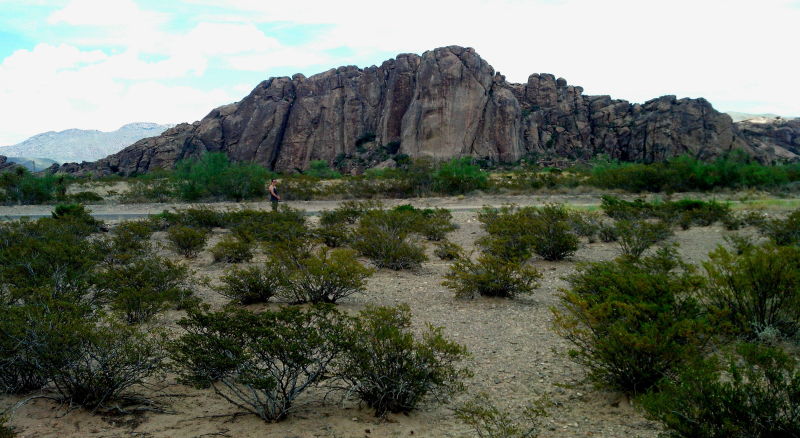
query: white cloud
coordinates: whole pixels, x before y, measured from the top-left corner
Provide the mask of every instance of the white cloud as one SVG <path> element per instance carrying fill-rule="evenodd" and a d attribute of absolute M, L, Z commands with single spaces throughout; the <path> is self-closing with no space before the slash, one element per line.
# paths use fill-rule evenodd
<path fill-rule="evenodd" d="M 163 78 L 165 74 L 158 74 L 159 67 L 151 74 L 141 74 L 138 81 L 122 80 L 131 76 L 126 70 L 131 67 L 125 55 L 108 56 L 96 51 L 82 51 L 70 45 L 53 46 L 41 44 L 30 50 L 17 51 L 0 64 L 0 101 L 5 103 L 0 109 L 0 117 L 4 122 L 0 137 L 0 144 L 13 144 L 42 131 L 74 128 L 112 130 L 132 121 L 147 121 L 165 123 L 198 120 L 213 108 L 237 99 L 221 89 L 201 90 L 184 86 L 168 86 L 147 78 L 147 76 Z"/>

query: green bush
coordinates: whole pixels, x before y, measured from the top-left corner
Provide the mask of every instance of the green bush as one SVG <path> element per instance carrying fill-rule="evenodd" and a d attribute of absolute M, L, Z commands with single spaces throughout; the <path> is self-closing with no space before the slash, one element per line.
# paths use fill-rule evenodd
<path fill-rule="evenodd" d="M 320 225 L 331 225 L 345 223 L 350 224 L 354 224 L 365 214 L 370 211 L 382 209 L 382 203 L 379 201 L 365 200 L 354 200 L 350 201 L 342 201 L 333 211 L 322 211 L 320 218 Z"/>
<path fill-rule="evenodd" d="M 229 269 L 221 278 L 222 284 L 214 289 L 219 293 L 243 305 L 267 302 L 271 297 L 276 295 L 280 289 L 284 277 L 283 266 L 274 260 L 270 259 L 262 266 Z"/>
<path fill-rule="evenodd" d="M 598 232 L 598 236 L 602 242 L 608 243 L 617 241 L 619 237 L 615 225 L 604 224 L 600 226 Z"/>
<path fill-rule="evenodd" d="M 208 236 L 208 232 L 203 229 L 196 229 L 184 226 L 172 226 L 167 231 L 167 238 L 174 250 L 180 254 L 188 258 L 195 258 L 205 246 Z"/>
<path fill-rule="evenodd" d="M 238 238 L 231 236 L 227 236 L 211 248 L 211 252 L 215 262 L 233 263 L 237 263 L 249 261 L 253 258 L 253 247 L 252 243 L 244 241 Z"/>
<path fill-rule="evenodd" d="M 475 241 L 486 252 L 508 260 L 526 261 L 532 254 L 532 250 L 536 237 L 531 231 L 532 214 L 529 208 L 520 209 L 514 206 L 505 206 L 498 208 L 485 206 L 478 214 L 478 219 L 482 224 L 482 228 L 489 234 Z"/>
<path fill-rule="evenodd" d="M 777 245 L 797 245 L 800 241 L 800 210 L 796 210 L 789 215 L 786 219 L 763 219 L 760 221 L 754 221 L 762 234 L 770 239 Z"/>
<path fill-rule="evenodd" d="M 539 435 L 542 425 L 542 420 L 547 414 L 542 400 L 526 407 L 518 417 L 514 417 L 508 412 L 500 409 L 494 405 L 486 394 L 481 394 L 459 406 L 455 411 L 456 417 L 473 428 L 479 438 L 534 438 Z"/>
<path fill-rule="evenodd" d="M 800 436 L 800 371 L 795 360 L 780 350 L 751 345 L 739 346 L 737 355 L 729 355 L 727 367 L 722 367 L 717 359 L 698 360 L 691 366 L 685 368 L 673 379 L 660 386 L 660 391 L 644 396 L 640 401 L 650 419 L 660 422 L 665 430 L 663 436 L 674 438 L 706 437 L 711 438 L 764 438 Z"/>
<path fill-rule="evenodd" d="M 225 213 L 225 222 L 235 236 L 244 241 L 250 242 L 254 241 L 267 242 L 286 242 L 309 237 L 312 233 L 306 223 L 305 215 L 303 211 L 282 206 L 278 211 L 269 211 L 243 210 L 233 211 Z"/>
<path fill-rule="evenodd" d="M 444 400 L 449 395 L 462 388 L 462 379 L 469 375 L 468 371 L 456 365 L 467 355 L 466 348 L 445 338 L 441 329 L 429 325 L 421 340 L 415 339 L 411 329 L 411 311 L 405 304 L 395 307 L 369 307 L 359 313 L 352 329 L 347 332 L 346 348 L 337 363 L 336 376 L 348 392 L 353 394 L 375 411 L 376 416 L 382 416 L 388 412 L 410 412 L 426 399 Z"/>
<path fill-rule="evenodd" d="M 58 204 L 51 213 L 52 218 L 56 219 L 69 220 L 83 224 L 90 230 L 94 232 L 100 230 L 103 225 L 102 221 L 96 220 L 82 204 Z"/>
<path fill-rule="evenodd" d="M 84 303 L 77 303 L 52 297 L 52 292 L 46 290 L 28 291 L 26 300 L 0 303 L 0 393 L 22 394 L 41 389 L 50 382 L 53 370 L 60 370 L 67 362 L 65 353 L 76 350 L 78 338 L 71 333 L 89 332 L 93 310 Z"/>
<path fill-rule="evenodd" d="M 571 214 L 561 205 L 549 204 L 534 210 L 529 232 L 534 235 L 533 244 L 533 251 L 545 259 L 550 261 L 561 260 L 573 254 L 578 248 L 578 237 L 573 233 L 568 221 Z"/>
<path fill-rule="evenodd" d="M 614 226 L 615 233 L 620 248 L 621 254 L 627 257 L 634 258 L 639 258 L 648 249 L 655 244 L 665 240 L 671 236 L 672 232 L 668 225 L 663 222 L 651 222 L 644 220 L 618 220 Z"/>
<path fill-rule="evenodd" d="M 183 200 L 190 201 L 207 198 L 214 198 L 231 199 L 237 201 L 264 197 L 266 193 L 266 183 L 272 175 L 267 169 L 256 164 L 236 163 L 231 163 L 225 153 L 206 153 L 197 159 L 188 159 L 179 161 L 176 165 L 176 169 L 172 176 L 176 183 L 178 196 Z"/>
<path fill-rule="evenodd" d="M 430 209 L 418 210 L 422 217 L 420 221 L 420 226 L 417 232 L 430 241 L 439 241 L 445 238 L 448 233 L 458 228 L 452 221 L 452 215 L 449 210 L 440 208 Z"/>
<path fill-rule="evenodd" d="M 516 260 L 506 260 L 490 254 L 481 254 L 476 262 L 472 262 L 469 257 L 462 257 L 458 259 L 451 265 L 450 270 L 445 276 L 444 285 L 454 290 L 457 298 L 473 298 L 478 295 L 496 297 L 513 298 L 517 295 L 531 293 L 538 286 L 537 281 L 542 276 L 536 269 Z"/>
<path fill-rule="evenodd" d="M 604 225 L 599 213 L 595 212 L 585 212 L 573 211 L 569 216 L 568 222 L 571 228 L 576 235 L 586 238 L 589 243 L 594 243 L 596 239 L 603 225 Z"/>
<path fill-rule="evenodd" d="M 63 366 L 56 370 L 50 370 L 52 377 L 52 387 L 62 400 L 72 405 L 79 405 L 92 410 L 116 405 L 117 410 L 120 401 L 128 400 L 141 401 L 135 390 L 143 385 L 147 379 L 163 371 L 165 355 L 163 344 L 158 337 L 153 336 L 142 330 L 110 322 L 101 322 L 88 331 L 81 331 L 70 334 L 76 337 L 75 348 L 65 352 L 66 360 Z"/>
<path fill-rule="evenodd" d="M 446 240 L 442 240 L 435 243 L 434 253 L 439 259 L 444 260 L 455 260 L 462 256 L 463 252 L 463 248 L 457 244 Z"/>
<path fill-rule="evenodd" d="M 282 257 L 284 267 L 282 288 L 279 293 L 294 303 L 334 303 L 340 299 L 365 290 L 365 280 L 372 274 L 372 270 L 361 265 L 356 258 L 354 251 L 346 249 L 332 249 L 323 248 L 315 254 L 313 253 L 298 259 L 291 257 Z"/>
<path fill-rule="evenodd" d="M 739 334 L 752 339 L 757 337 L 758 333 L 770 328 L 787 337 L 793 336 L 800 328 L 800 247 L 780 247 L 768 244 L 761 246 L 741 246 L 738 254 L 721 246 L 709 255 L 710 261 L 703 263 L 709 279 L 707 287 L 703 291 L 703 297 L 712 306 L 724 312 L 727 320 Z"/>
<path fill-rule="evenodd" d="M 353 232 L 349 226 L 345 223 L 333 223 L 331 224 L 322 224 L 314 230 L 314 235 L 322 241 L 327 246 L 331 248 L 335 248 L 347 245 L 353 240 Z"/>
<path fill-rule="evenodd" d="M 103 255 L 104 262 L 109 265 L 116 265 L 128 263 L 134 258 L 143 256 L 151 252 L 152 246 L 149 240 L 153 232 L 151 225 L 148 221 L 128 221 L 120 224 L 112 229 L 109 236 L 96 242 L 99 248 L 98 252 Z"/>
<path fill-rule="evenodd" d="M 662 249 L 656 255 L 638 260 L 622 259 L 614 261 L 593 263 L 583 266 L 578 273 L 568 278 L 572 289 L 562 291 L 560 298 L 561 306 L 553 310 L 556 331 L 575 347 L 569 351 L 570 358 L 588 369 L 590 378 L 598 384 L 629 393 L 645 393 L 667 373 L 683 364 L 687 359 L 697 355 L 708 338 L 709 326 L 695 297 L 702 284 L 702 277 L 696 276 L 691 267 L 679 261 L 673 250 Z"/>
<path fill-rule="evenodd" d="M 311 176 L 315 178 L 324 179 L 330 179 L 341 178 L 342 175 L 338 172 L 330 168 L 328 162 L 324 160 L 312 160 L 309 164 L 309 169 L 304 172 L 307 175 Z"/>
<path fill-rule="evenodd" d="M 172 357 L 177 366 L 182 382 L 201 387 L 211 386 L 218 395 L 237 407 L 271 422 L 283 420 L 293 409 L 297 398 L 306 390 L 328 378 L 331 363 L 341 352 L 347 319 L 331 306 L 316 306 L 306 309 L 292 307 L 255 313 L 233 309 L 216 312 L 193 310 L 179 324 L 185 332 L 171 347 Z"/>
<path fill-rule="evenodd" d="M 360 227 L 355 234 L 352 247 L 360 253 L 371 260 L 378 268 L 386 268 L 397 270 L 418 268 L 427 258 L 423 247 L 414 242 L 383 230 L 366 227 Z"/>
<path fill-rule="evenodd" d="M 51 201 L 56 197 L 60 185 L 64 184 L 59 182 L 59 177 L 54 175 L 36 176 L 23 167 L 19 166 L 12 170 L 0 173 L 0 202 L 8 204 L 43 204 Z"/>
<path fill-rule="evenodd" d="M 102 302 L 108 303 L 111 309 L 119 313 L 126 322 L 133 324 L 144 322 L 149 320 L 158 313 L 168 308 L 182 305 L 192 292 L 188 285 L 188 269 L 165 258 L 151 255 L 135 259 L 130 263 L 119 266 L 112 266 L 97 275 L 97 297 Z"/>
<path fill-rule="evenodd" d="M 455 158 L 447 162 L 442 164 L 433 172 L 432 179 L 434 190 L 441 193 L 450 194 L 462 194 L 477 190 L 486 189 L 488 186 L 488 177 L 486 173 L 481 170 L 479 166 L 472 164 L 472 160 L 469 156 L 462 158 Z"/>

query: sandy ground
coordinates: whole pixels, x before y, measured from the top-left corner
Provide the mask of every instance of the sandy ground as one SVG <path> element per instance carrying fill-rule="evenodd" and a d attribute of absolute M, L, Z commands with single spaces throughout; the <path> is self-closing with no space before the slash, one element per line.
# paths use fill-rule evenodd
<path fill-rule="evenodd" d="M 440 284 L 450 264 L 433 257 L 432 245 L 428 245 L 429 260 L 417 271 L 380 270 L 370 279 L 366 292 L 349 297 L 341 302 L 340 308 L 355 312 L 368 304 L 383 305 L 410 304 L 417 329 L 428 323 L 443 327 L 446 335 L 467 347 L 472 354 L 466 363 L 475 374 L 468 382 L 468 391 L 456 397 L 450 404 L 428 406 L 408 415 L 391 415 L 382 420 L 374 418 L 371 411 L 351 401 L 330 397 L 325 401 L 321 392 L 304 394 L 299 402 L 305 404 L 285 421 L 277 424 L 268 424 L 251 415 L 232 416 L 237 410 L 209 390 L 197 390 L 176 384 L 169 375 L 160 400 L 167 406 L 169 413 L 148 413 L 125 416 L 94 415 L 79 409 L 69 411 L 49 400 L 36 400 L 18 409 L 10 421 L 22 437 L 244 437 L 467 437 L 476 435 L 453 415 L 452 408 L 477 392 L 486 392 L 500 407 L 516 410 L 545 394 L 551 404 L 541 437 L 657 437 L 658 425 L 648 421 L 620 394 L 597 390 L 585 381 L 585 371 L 564 356 L 570 346 L 552 331 L 551 307 L 556 306 L 558 289 L 567 286 L 563 278 L 574 271 L 580 262 L 612 259 L 618 254 L 616 243 L 585 243 L 571 259 L 559 263 L 534 259 L 532 264 L 544 274 L 540 286 L 533 295 L 513 300 L 479 298 L 471 301 L 455 300 L 452 292 Z M 446 198 L 414 200 L 413 204 L 473 209 L 481 205 L 514 202 L 524 205 L 555 201 L 589 206 L 600 201 L 596 195 L 571 196 Z M 679 252 L 690 262 L 699 264 L 710 250 L 722 243 L 726 231 L 718 226 L 677 231 L 673 241 L 679 244 Z M 454 218 L 460 227 L 448 237 L 469 250 L 474 248 L 474 241 L 483 234 L 473 211 L 455 209 Z M 166 248 L 160 248 L 162 254 L 188 264 L 198 277 L 218 278 L 227 265 L 214 264 L 208 250 L 189 262 Z M 158 212 L 170 206 L 146 204 L 94 206 L 93 211 Z M 224 304 L 226 299 L 201 286 L 197 293 L 203 300 L 217 306 Z M 311 210 L 333 208 L 333 200 L 290 204 Z M 163 315 L 160 323 L 172 326 L 181 314 L 174 312 Z M 0 208 L 0 215 L 9 214 L 9 210 L 31 212 L 40 207 Z M 220 239 L 227 230 L 215 230 L 207 249 Z M 19 398 L 0 398 L 0 407 L 9 406 Z M 155 233 L 153 240 L 163 243 L 164 233 Z M 247 204 L 256 208 L 269 208 L 266 203 Z M 231 207 L 235 204 L 213 204 L 219 208 Z"/>

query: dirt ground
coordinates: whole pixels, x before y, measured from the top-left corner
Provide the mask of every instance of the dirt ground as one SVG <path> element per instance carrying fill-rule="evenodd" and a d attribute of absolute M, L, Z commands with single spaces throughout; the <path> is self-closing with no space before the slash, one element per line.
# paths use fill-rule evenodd
<path fill-rule="evenodd" d="M 428 245 L 429 260 L 417 271 L 380 270 L 369 280 L 367 291 L 344 299 L 339 307 L 354 312 L 369 304 L 386 305 L 406 303 L 411 307 L 416 328 L 430 324 L 444 327 L 445 335 L 467 347 L 472 354 L 466 363 L 475 374 L 468 382 L 468 392 L 459 395 L 449 404 L 428 406 L 408 415 L 390 415 L 381 421 L 352 401 L 325 396 L 322 392 L 304 394 L 301 401 L 304 405 L 283 422 L 269 425 L 252 415 L 234 415 L 236 408 L 214 395 L 212 390 L 197 390 L 176 384 L 170 375 L 163 383 L 167 386 L 157 395 L 169 412 L 121 416 L 94 415 L 79 409 L 71 410 L 47 400 L 35 400 L 17 410 L 10 421 L 22 437 L 169 437 L 174 438 L 215 437 L 469 437 L 475 434 L 454 416 L 452 408 L 478 392 L 485 392 L 500 407 L 516 411 L 532 400 L 545 395 L 551 404 L 541 437 L 656 437 L 659 430 L 620 394 L 598 390 L 586 383 L 584 370 L 565 357 L 570 345 L 553 332 L 551 308 L 557 305 L 558 290 L 566 286 L 565 278 L 582 262 L 612 259 L 618 254 L 616 243 L 585 243 L 568 261 L 550 262 L 534 259 L 532 264 L 544 274 L 540 286 L 533 295 L 512 300 L 478 298 L 471 301 L 456 300 L 450 290 L 440 284 L 450 265 L 432 255 L 432 245 Z M 412 202 L 418 205 L 440 206 L 454 209 L 454 220 L 460 227 L 448 237 L 468 250 L 474 249 L 474 241 L 483 234 L 473 210 L 481 205 L 514 202 L 524 205 L 556 201 L 588 207 L 599 202 L 598 195 L 552 196 L 537 197 L 495 197 L 428 199 Z M 709 252 L 724 241 L 725 230 L 719 226 L 677 231 L 672 241 L 679 243 L 679 252 L 689 263 L 700 264 Z M 187 261 L 166 248 L 160 248 L 162 254 L 189 265 L 197 277 L 218 278 L 228 266 L 214 263 L 209 252 L 205 251 L 196 259 Z M 164 209 L 164 205 L 98 205 L 94 211 L 155 213 Z M 208 288 L 198 287 L 198 296 L 214 306 L 221 306 L 227 300 Z M 335 207 L 333 200 L 291 204 L 313 211 Z M 173 312 L 163 316 L 159 322 L 172 327 L 181 314 Z M 225 234 L 227 230 L 214 230 L 208 249 Z M 16 209 L 2 208 L 0 216 L 16 211 L 34 212 L 34 207 Z M 18 398 L 0 398 L 0 409 L 17 402 Z M 164 233 L 156 233 L 152 239 L 164 243 Z M 269 208 L 266 203 L 248 205 L 257 208 Z M 221 209 L 234 205 L 214 204 Z M 253 263 L 264 259 L 262 254 Z"/>

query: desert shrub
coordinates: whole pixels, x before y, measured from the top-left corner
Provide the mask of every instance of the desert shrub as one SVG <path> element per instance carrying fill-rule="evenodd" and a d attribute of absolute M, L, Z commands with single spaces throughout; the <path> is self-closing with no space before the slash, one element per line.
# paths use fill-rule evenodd
<path fill-rule="evenodd" d="M 462 388 L 461 380 L 470 373 L 456 365 L 467 355 L 466 348 L 445 338 L 441 328 L 429 326 L 420 339 L 416 339 L 411 330 L 411 313 L 407 304 L 394 307 L 369 307 L 360 312 L 351 329 L 347 333 L 346 348 L 336 366 L 336 375 L 346 390 L 355 395 L 380 417 L 388 412 L 409 412 L 426 399 L 442 400 L 455 391 Z"/>
<path fill-rule="evenodd" d="M 283 282 L 280 294 L 295 303 L 334 303 L 340 299 L 365 290 L 365 279 L 372 274 L 372 270 L 363 266 L 356 258 L 355 251 L 344 249 L 332 249 L 323 248 L 318 251 L 299 258 L 291 257 L 282 257 L 284 269 L 282 274 Z"/>
<path fill-rule="evenodd" d="M 57 204 L 51 214 L 52 218 L 70 220 L 85 225 L 90 231 L 99 231 L 103 224 L 102 221 L 96 220 L 82 204 Z"/>
<path fill-rule="evenodd" d="M 206 153 L 196 159 L 186 159 L 178 162 L 172 177 L 175 181 L 177 194 L 182 200 L 191 201 L 206 198 L 217 198 L 232 199 L 237 201 L 262 197 L 267 193 L 265 183 L 272 174 L 265 168 L 257 164 L 231 163 L 225 153 Z"/>
<path fill-rule="evenodd" d="M 9 426 L 7 418 L 4 416 L 0 416 L 0 438 L 13 438 L 18 437 L 13 427 Z"/>
<path fill-rule="evenodd" d="M 627 201 L 608 195 L 604 195 L 601 199 L 601 207 L 605 214 L 614 219 L 619 220 L 631 220 L 648 218 L 654 216 L 654 206 L 643 199 L 637 199 L 633 201 Z"/>
<path fill-rule="evenodd" d="M 131 263 L 119 266 L 113 266 L 98 274 L 96 282 L 97 289 L 96 294 L 99 300 L 108 304 L 112 310 L 119 313 L 126 322 L 133 324 L 147 321 L 160 312 L 170 307 L 180 306 L 193 294 L 187 283 L 188 275 L 188 269 L 165 258 L 151 255 L 134 259 Z"/>
<path fill-rule="evenodd" d="M 163 212 L 152 217 L 156 220 L 163 221 L 165 224 L 164 229 L 174 226 L 183 226 L 193 228 L 201 228 L 209 230 L 218 227 L 225 227 L 228 222 L 228 212 L 223 212 L 205 207 L 192 207 L 171 211 L 164 210 Z"/>
<path fill-rule="evenodd" d="M 331 224 L 321 224 L 318 228 L 314 229 L 314 235 L 320 239 L 325 245 L 331 248 L 335 248 L 347 245 L 353 240 L 353 232 L 346 223 L 333 223 Z"/>
<path fill-rule="evenodd" d="M 173 181 L 165 179 L 156 179 L 152 180 L 133 180 L 130 184 L 128 190 L 120 195 L 119 202 L 130 203 L 147 203 L 154 202 L 161 203 L 170 201 L 175 199 L 176 195 L 176 189 Z"/>
<path fill-rule="evenodd" d="M 642 220 L 619 220 L 615 223 L 614 227 L 620 249 L 622 255 L 633 258 L 639 258 L 648 249 L 655 244 L 665 240 L 671 236 L 672 232 L 667 224 L 661 221 L 653 222 Z"/>
<path fill-rule="evenodd" d="M 330 179 L 341 178 L 342 175 L 338 172 L 330 168 L 328 162 L 324 160 L 312 160 L 309 164 L 309 169 L 304 172 L 304 174 L 317 178 L 322 179 Z"/>
<path fill-rule="evenodd" d="M 347 201 L 342 201 L 333 211 L 322 211 L 320 218 L 320 225 L 330 225 L 343 223 L 354 224 L 366 213 L 373 210 L 382 209 L 382 204 L 380 201 L 366 200 L 351 200 Z"/>
<path fill-rule="evenodd" d="M 319 179 L 308 175 L 295 175 L 295 176 L 283 178 L 279 188 L 282 199 L 287 200 L 300 200 L 307 201 L 315 198 L 320 193 L 321 185 Z"/>
<path fill-rule="evenodd" d="M 531 293 L 538 286 L 537 281 L 542 275 L 534 268 L 516 260 L 508 260 L 489 254 L 481 254 L 476 262 L 472 262 L 469 257 L 462 257 L 458 259 L 451 265 L 450 270 L 445 276 L 444 285 L 454 290 L 457 298 L 473 298 L 479 295 L 484 296 L 513 298 L 517 295 Z"/>
<path fill-rule="evenodd" d="M 456 417 L 473 428 L 479 438 L 534 438 L 539 435 L 542 425 L 542 418 L 547 415 L 543 400 L 538 401 L 524 408 L 519 416 L 513 416 L 510 412 L 502 410 L 492 403 L 486 394 L 479 395 L 459 406 L 455 411 Z"/>
<path fill-rule="evenodd" d="M 722 204 L 715 201 L 705 201 L 690 199 L 684 199 L 677 201 L 673 201 L 654 204 L 652 208 L 654 217 L 657 217 L 668 223 L 678 223 L 684 229 L 688 229 L 691 225 L 708 226 L 716 222 L 725 220 L 731 216 L 730 206 L 727 204 Z"/>
<path fill-rule="evenodd" d="M 584 237 L 591 243 L 595 241 L 602 226 L 604 225 L 599 213 L 595 212 L 580 212 L 576 211 L 569 214 L 568 222 L 574 233 L 579 236 Z"/>
<path fill-rule="evenodd" d="M 468 157 L 463 158 L 454 158 L 448 162 L 443 163 L 434 171 L 432 176 L 433 188 L 437 192 L 449 194 L 462 194 L 477 190 L 488 188 L 488 175 L 476 165 L 472 164 L 472 158 Z"/>
<path fill-rule="evenodd" d="M 65 196 L 65 200 L 69 202 L 80 203 L 86 203 L 99 202 L 103 201 L 103 198 L 95 192 L 87 191 L 83 191 L 75 193 L 69 194 Z"/>
<path fill-rule="evenodd" d="M 763 219 L 761 223 L 756 223 L 761 233 L 773 241 L 776 245 L 795 245 L 800 243 L 800 210 L 796 210 L 789 215 L 786 219 Z"/>
<path fill-rule="evenodd" d="M 561 306 L 553 310 L 555 317 L 554 322 L 557 332 L 573 345 L 568 355 L 572 360 L 588 369 L 590 378 L 596 383 L 629 393 L 645 393 L 667 373 L 698 353 L 706 340 L 709 329 L 701 307 L 693 297 L 702 285 L 702 277 L 698 277 L 690 266 L 679 261 L 673 250 L 664 248 L 655 255 L 638 260 L 622 259 L 585 265 L 575 274 L 568 278 L 571 288 L 560 293 Z"/>
<path fill-rule="evenodd" d="M 229 269 L 221 278 L 222 284 L 214 289 L 219 293 L 241 304 L 249 304 L 266 302 L 279 291 L 283 280 L 283 267 L 273 259 L 269 259 L 263 266 L 257 266 Z"/>
<path fill-rule="evenodd" d="M 745 218 L 740 214 L 735 213 L 731 213 L 721 219 L 723 226 L 728 230 L 733 231 L 738 230 L 742 227 L 746 225 Z"/>
<path fill-rule="evenodd" d="M 445 238 L 448 233 L 457 229 L 457 227 L 452 221 L 452 215 L 449 210 L 440 208 L 430 209 L 418 210 L 421 217 L 420 226 L 417 232 L 430 241 L 439 241 Z"/>
<path fill-rule="evenodd" d="M 77 338 L 69 334 L 76 332 L 89 331 L 92 309 L 84 303 L 78 303 L 58 298 L 53 298 L 49 290 L 30 291 L 23 302 L 0 303 L 0 393 L 26 393 L 43 388 L 50 381 L 51 371 L 61 369 L 66 363 L 65 353 L 75 350 Z"/>
<path fill-rule="evenodd" d="M 453 242 L 446 240 L 442 240 L 435 243 L 434 253 L 439 259 L 444 260 L 454 260 L 460 257 L 463 253 L 463 248 L 457 244 Z"/>
<path fill-rule="evenodd" d="M 765 329 L 772 328 L 782 335 L 792 337 L 800 327 L 800 248 L 792 247 L 780 247 L 770 244 L 761 246 L 747 245 L 738 248 L 739 255 L 721 246 L 709 255 L 710 260 L 703 264 L 709 280 L 703 292 L 704 299 L 712 306 L 723 311 L 728 321 L 740 334 L 752 339 Z"/>
<path fill-rule="evenodd" d="M 618 235 L 617 230 L 615 226 L 610 224 L 602 224 L 598 230 L 598 236 L 602 242 L 608 243 L 617 241 L 619 236 Z"/>
<path fill-rule="evenodd" d="M 59 186 L 59 182 L 58 177 L 54 175 L 36 176 L 23 167 L 19 166 L 11 170 L 0 173 L 0 201 L 9 204 L 13 203 L 18 204 L 42 204 L 53 200 L 57 194 Z"/>
<path fill-rule="evenodd" d="M 253 247 L 252 243 L 244 241 L 238 238 L 231 236 L 227 236 L 210 248 L 215 262 L 234 263 L 249 261 L 253 258 Z"/>
<path fill-rule="evenodd" d="M 285 242 L 307 237 L 312 234 L 307 225 L 303 211 L 283 206 L 277 211 L 266 211 L 242 210 L 227 212 L 225 220 L 235 236 L 244 241 L 277 242 Z"/>
<path fill-rule="evenodd" d="M 286 417 L 293 409 L 296 399 L 307 389 L 318 384 L 328 377 L 331 362 L 341 353 L 343 336 L 347 320 L 331 306 L 320 305 L 306 309 L 292 307 L 255 313 L 234 309 L 212 312 L 191 309 L 188 316 L 179 322 L 185 333 L 172 344 L 171 351 L 182 382 L 201 387 L 211 386 L 217 394 L 234 405 L 267 421 L 278 421 Z"/>
<path fill-rule="evenodd" d="M 800 398 L 800 371 L 795 360 L 780 350 L 752 345 L 738 346 L 736 355 L 727 355 L 727 366 L 723 366 L 717 358 L 695 361 L 692 365 L 685 368 L 673 379 L 660 386 L 660 390 L 644 397 L 640 401 L 650 419 L 660 422 L 665 430 L 663 436 L 674 438 L 704 437 L 713 438 L 752 438 L 791 437 L 800 436 L 800 408 L 797 402 Z"/>
<path fill-rule="evenodd" d="M 151 225 L 148 221 L 127 221 L 118 225 L 112 229 L 109 236 L 98 241 L 99 253 L 103 255 L 103 260 L 106 264 L 113 265 L 124 264 L 129 262 L 134 258 L 143 256 L 151 251 L 151 247 L 149 240 L 153 232 Z"/>
<path fill-rule="evenodd" d="M 100 257 L 97 247 L 87 237 L 90 232 L 84 224 L 67 218 L 60 219 L 42 218 L 34 221 L 24 220 L 0 223 L 0 291 L 9 291 L 17 289 L 37 288 L 48 287 L 56 294 L 81 294 L 85 292 L 95 266 Z"/>
<path fill-rule="evenodd" d="M 533 251 L 545 259 L 550 261 L 561 260 L 573 254 L 578 248 L 578 238 L 572 231 L 568 221 L 570 214 L 562 205 L 549 204 L 534 210 L 530 232 L 534 235 L 533 246 Z"/>
<path fill-rule="evenodd" d="M 167 231 L 167 238 L 174 250 L 180 254 L 188 258 L 195 258 L 204 247 L 208 238 L 208 232 L 203 229 L 197 229 L 184 226 L 172 226 Z"/>
<path fill-rule="evenodd" d="M 74 348 L 66 353 L 65 363 L 57 370 L 52 370 L 52 388 L 64 401 L 91 409 L 109 407 L 112 402 L 117 404 L 122 400 L 131 399 L 136 395 L 135 388 L 144 385 L 146 379 L 162 371 L 165 354 L 162 343 L 158 337 L 150 335 L 141 329 L 122 325 L 112 322 L 100 322 L 90 330 L 71 333 L 75 337 Z"/>
<path fill-rule="evenodd" d="M 532 248 L 536 237 L 530 231 L 530 224 L 531 220 L 530 209 L 520 209 L 514 206 L 505 206 L 498 208 L 485 206 L 478 214 L 478 220 L 482 223 L 482 227 L 489 235 L 478 239 L 476 243 L 489 253 L 508 260 L 527 260 L 532 255 Z"/>
<path fill-rule="evenodd" d="M 367 227 L 360 227 L 355 234 L 352 247 L 360 253 L 371 260 L 378 268 L 387 268 L 395 270 L 412 269 L 419 267 L 427 258 L 423 247 L 407 238 L 392 234 L 384 230 Z"/>

